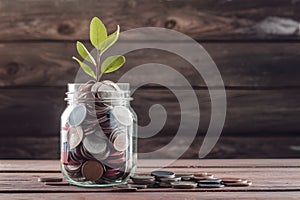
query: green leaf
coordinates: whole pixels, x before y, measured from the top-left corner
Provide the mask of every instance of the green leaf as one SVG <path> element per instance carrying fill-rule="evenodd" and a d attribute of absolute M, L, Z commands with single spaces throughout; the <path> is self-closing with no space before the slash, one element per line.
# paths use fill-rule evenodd
<path fill-rule="evenodd" d="M 81 61 L 77 58 L 73 56 L 72 59 L 76 60 L 79 64 L 85 73 L 94 78 L 95 80 L 96 78 L 94 71 L 88 66 L 88 65 Z"/>
<path fill-rule="evenodd" d="M 119 36 L 120 28 L 118 24 L 117 26 L 117 30 L 113 33 L 107 37 L 107 39 L 102 42 L 100 46 L 101 53 L 105 52 L 109 47 L 110 47 L 118 40 Z"/>
<path fill-rule="evenodd" d="M 116 56 L 111 56 L 106 58 L 103 62 L 101 66 L 101 72 L 104 73 L 109 73 L 114 71 L 120 68 L 125 62 L 125 57 L 123 56 L 118 55 Z"/>
<path fill-rule="evenodd" d="M 105 27 L 105 26 L 99 18 L 95 17 L 94 17 L 91 22 L 90 25 L 90 40 L 93 46 L 99 50 L 100 50 L 100 46 L 103 41 L 107 39 L 107 31 Z"/>
<path fill-rule="evenodd" d="M 77 49 L 78 52 L 81 57 L 85 60 L 86 60 L 91 63 L 95 65 L 96 65 L 96 63 L 94 59 L 87 49 L 85 47 L 82 42 L 77 41 L 76 45 Z"/>

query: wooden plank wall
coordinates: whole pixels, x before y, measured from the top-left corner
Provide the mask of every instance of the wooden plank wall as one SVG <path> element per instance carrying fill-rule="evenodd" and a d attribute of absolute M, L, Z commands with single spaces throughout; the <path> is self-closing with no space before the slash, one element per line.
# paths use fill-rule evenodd
<path fill-rule="evenodd" d="M 71 59 L 71 55 L 76 55 L 75 40 L 88 41 L 88 29 L 91 18 L 96 15 L 103 20 L 111 33 L 119 23 L 122 30 L 151 26 L 169 28 L 186 34 L 201 43 L 217 64 L 225 84 L 228 100 L 227 116 L 222 137 L 210 157 L 297 157 L 299 153 L 299 139 L 297 135 L 299 131 L 300 69 L 300 2 L 292 0 L 230 0 L 155 0 L 151 1 L 137 0 L 115 0 L 111 1 L 101 0 L 55 0 L 51 1 L 35 0 L 0 0 L 0 123 L 1 127 L 0 142 L 0 158 L 58 158 L 59 118 L 65 106 L 63 99 L 67 83 L 74 81 L 78 66 Z M 201 112 L 201 120 L 198 136 L 201 141 L 207 129 L 210 117 L 210 99 L 204 82 L 191 66 L 178 56 L 155 50 L 141 50 L 127 54 L 127 63 L 120 71 L 105 77 L 116 81 L 123 73 L 140 64 L 154 62 L 169 65 L 184 75 L 192 85 L 199 99 Z M 147 151 L 144 144 L 150 141 L 154 144 L 173 135 L 180 119 L 178 104 L 173 94 L 163 87 L 155 85 L 148 85 L 138 90 L 134 95 L 133 106 L 139 117 L 140 123 L 146 125 L 149 121 L 147 109 L 154 103 L 162 103 L 170 113 L 162 134 L 158 137 L 140 141 L 141 151 Z M 190 158 L 196 156 L 200 145 L 195 145 L 183 157 Z M 183 93 L 185 88 L 178 87 Z M 190 101 L 187 95 L 186 102 Z M 134 38 L 129 39 L 135 43 Z"/>

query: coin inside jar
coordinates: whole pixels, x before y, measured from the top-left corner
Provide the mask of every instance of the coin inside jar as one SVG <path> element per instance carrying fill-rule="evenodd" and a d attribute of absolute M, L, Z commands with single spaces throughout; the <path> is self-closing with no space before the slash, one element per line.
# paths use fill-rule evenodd
<path fill-rule="evenodd" d="M 87 112 L 86 107 L 83 105 L 78 105 L 74 107 L 69 116 L 69 117 L 68 121 L 70 125 L 74 127 L 75 126 L 79 126 L 84 120 L 86 116 Z"/>
<path fill-rule="evenodd" d="M 121 124 L 125 126 L 128 126 L 132 124 L 133 120 L 133 119 L 132 115 L 129 109 L 123 106 L 116 106 L 114 107 L 113 108 L 112 113 L 115 119 Z"/>
<path fill-rule="evenodd" d="M 127 148 L 129 144 L 128 145 L 126 133 L 123 132 L 117 135 L 116 136 L 114 139 L 113 144 L 114 148 L 118 151 L 123 151 Z"/>
<path fill-rule="evenodd" d="M 92 154 L 98 154 L 106 152 L 107 147 L 107 143 L 106 140 L 94 134 L 90 135 L 88 135 L 84 138 L 83 143 L 84 146 L 87 151 Z"/>
<path fill-rule="evenodd" d="M 82 174 L 86 179 L 86 180 L 91 181 L 95 181 L 99 180 L 102 176 L 105 170 L 103 165 L 100 162 L 91 160 L 90 161 L 86 161 L 83 165 L 81 170 Z"/>
<path fill-rule="evenodd" d="M 69 144 L 70 149 L 73 149 L 77 147 L 81 142 L 83 138 L 83 131 L 81 127 L 79 126 L 77 127 L 70 127 L 69 131 L 68 132 L 68 136 L 67 136 Z"/>

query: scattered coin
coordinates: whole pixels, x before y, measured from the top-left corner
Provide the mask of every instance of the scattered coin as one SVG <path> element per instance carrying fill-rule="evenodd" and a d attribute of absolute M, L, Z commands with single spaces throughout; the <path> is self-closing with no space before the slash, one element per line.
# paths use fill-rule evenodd
<path fill-rule="evenodd" d="M 210 182 L 210 184 L 202 183 L 198 183 L 198 187 L 205 188 L 219 188 L 224 187 L 224 185 L 219 183 L 215 183 L 211 184 Z"/>
<path fill-rule="evenodd" d="M 189 181 L 193 180 L 194 176 L 193 174 L 175 174 L 175 177 L 181 178 L 182 181 Z"/>
<path fill-rule="evenodd" d="M 153 171 L 152 173 L 151 171 L 151 175 L 156 177 L 157 178 L 173 178 L 175 177 L 175 173 L 170 171 Z"/>
<path fill-rule="evenodd" d="M 86 117 L 87 111 L 85 106 L 83 105 L 78 105 L 74 107 L 69 116 L 69 117 L 68 121 L 70 125 L 74 127 L 74 126 L 78 126 L 83 122 Z"/>
<path fill-rule="evenodd" d="M 146 185 L 155 183 L 155 177 L 151 176 L 134 176 L 130 178 L 132 179 L 132 180 L 135 184 L 139 184 Z"/>
<path fill-rule="evenodd" d="M 38 181 L 41 182 L 61 182 L 64 180 L 62 178 L 56 177 L 42 177 L 38 178 Z"/>
<path fill-rule="evenodd" d="M 225 177 L 227 178 L 221 178 L 222 180 L 222 182 L 227 183 L 235 183 L 240 182 L 243 180 L 240 178 L 229 178 Z"/>
<path fill-rule="evenodd" d="M 242 179 L 242 181 L 234 183 L 225 183 L 224 182 L 225 186 L 230 186 L 241 187 L 245 187 L 253 185 L 252 184 L 252 182 L 244 179 Z"/>
<path fill-rule="evenodd" d="M 175 182 L 172 182 L 171 184 L 173 188 L 180 189 L 190 189 L 195 188 L 197 187 L 197 183 L 189 181 L 179 181 Z"/>
<path fill-rule="evenodd" d="M 172 187 L 172 186 L 171 182 L 159 182 L 157 183 L 160 187 L 167 188 Z"/>
<path fill-rule="evenodd" d="M 175 177 L 173 178 L 159 178 L 157 179 L 161 182 L 168 183 L 178 181 L 182 180 L 181 179 L 181 177 Z"/>
<path fill-rule="evenodd" d="M 83 138 L 83 131 L 81 127 L 79 126 L 75 127 L 70 127 L 69 131 L 68 132 L 68 140 L 70 149 L 73 149 L 77 147 L 81 142 Z"/>
<path fill-rule="evenodd" d="M 132 115 L 129 109 L 124 106 L 116 106 L 114 107 L 113 108 L 112 113 L 116 120 L 121 124 L 125 126 L 128 126 L 132 124 L 133 120 L 133 119 Z"/>
<path fill-rule="evenodd" d="M 208 178 L 210 179 L 201 180 L 197 181 L 198 183 L 207 184 L 217 184 L 221 183 L 222 180 L 218 178 Z"/>
<path fill-rule="evenodd" d="M 215 177 L 211 174 L 206 174 L 206 176 L 203 172 L 203 174 L 194 174 L 194 180 L 198 181 L 203 180 L 214 178 Z"/>

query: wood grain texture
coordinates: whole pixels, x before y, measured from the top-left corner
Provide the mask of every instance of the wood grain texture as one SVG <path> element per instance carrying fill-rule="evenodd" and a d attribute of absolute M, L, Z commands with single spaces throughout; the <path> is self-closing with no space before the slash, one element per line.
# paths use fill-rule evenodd
<path fill-rule="evenodd" d="M 299 113 L 298 115 L 300 93 L 299 89 L 287 90 L 279 90 L 227 90 L 227 114 L 223 131 L 224 135 L 236 134 L 245 136 L 248 135 L 255 135 L 270 134 L 274 135 L 287 134 L 296 134 L 300 130 L 298 124 Z M 61 87 L 46 88 L 44 87 L 33 87 L 35 88 L 15 89 L 2 89 L 0 97 L 2 102 L 0 107 L 1 131 L 2 136 L 14 135 L 41 136 L 57 135 L 59 131 L 60 116 L 65 108 L 64 96 L 65 88 Z M 180 108 L 175 96 L 171 91 L 162 89 L 142 89 L 134 92 L 132 105 L 138 115 L 139 123 L 143 126 L 147 125 L 150 121 L 148 114 L 150 106 L 157 104 L 164 106 L 168 114 L 166 123 L 158 135 L 175 134 L 180 122 Z M 195 90 L 199 103 L 201 115 L 200 119 L 199 134 L 206 133 L 210 118 L 211 109 L 208 91 L 204 90 Z M 196 105 L 192 104 L 195 96 L 191 95 L 190 91 L 184 90 L 174 90 L 179 95 L 184 96 L 182 104 L 187 106 L 183 113 L 191 119 L 181 126 L 185 132 L 189 135 L 190 126 L 195 116 L 195 111 Z M 162 112 L 156 112 L 157 115 Z"/>
<path fill-rule="evenodd" d="M 219 177 L 224 177 L 229 176 L 245 178 L 255 181 L 251 187 L 235 187 L 213 188 L 196 188 L 192 190 L 187 190 L 168 188 L 150 188 L 136 191 L 143 195 L 144 192 L 184 192 L 188 193 L 193 192 L 259 192 L 292 191 L 300 191 L 299 180 L 292 174 L 297 172 L 296 168 L 293 170 L 287 169 L 286 172 L 282 172 L 275 170 L 273 172 L 269 172 L 266 170 L 261 171 L 251 170 L 245 171 L 247 170 L 227 173 L 227 171 L 219 172 L 214 174 Z M 71 186 L 48 186 L 41 183 L 37 181 L 38 177 L 52 176 L 57 177 L 62 177 L 61 173 L 50 173 L 52 174 L 35 173 L 29 174 L 31 173 L 1 173 L 3 180 L 2 182 L 0 178 L 0 184 L 2 184 L 2 187 L 0 187 L 0 193 L 30 193 L 28 192 L 34 193 L 38 192 L 39 193 L 43 192 L 48 193 L 60 193 L 64 192 L 68 193 L 75 192 L 96 192 L 96 191 L 100 193 L 105 192 L 109 192 L 113 193 L 118 192 L 122 192 L 122 190 L 117 188 L 110 187 L 106 188 L 86 188 Z M 203 172 L 203 170 L 196 169 L 192 170 L 187 170 L 188 173 L 196 173 Z M 177 173 L 182 173 L 183 170 L 178 171 L 174 169 L 172 170 Z M 271 177 L 274 173 L 279 173 L 273 178 L 266 178 Z M 149 174 L 152 171 L 148 171 Z M 210 172 L 214 169 L 210 170 Z"/>
<path fill-rule="evenodd" d="M 300 44 L 296 43 L 210 43 L 204 43 L 203 45 L 215 62 L 222 76 L 225 86 L 232 87 L 300 87 L 300 82 L 298 76 L 300 72 L 298 65 L 300 62 Z M 79 66 L 70 58 L 74 55 L 77 55 L 74 41 L 70 43 L 28 43 L 20 45 L 16 43 L 0 44 L 0 87 L 33 86 L 66 86 L 67 83 L 74 82 Z M 127 62 L 124 67 L 114 73 L 108 74 L 102 78 L 117 81 L 125 73 L 137 66 L 149 63 L 158 63 L 167 65 L 176 70 L 186 78 L 193 87 L 205 87 L 206 85 L 200 74 L 195 69 L 193 66 L 179 56 L 159 50 L 154 50 L 144 49 L 126 54 Z M 154 73 L 155 79 L 167 81 L 169 87 L 185 87 L 176 76 L 167 76 L 162 73 Z M 134 74 L 129 76 L 129 80 L 142 80 L 144 76 L 148 74 L 149 70 L 141 75 Z M 204 64 L 199 54 L 199 58 L 195 58 L 197 64 Z M 122 43 L 123 46 L 136 45 L 133 43 Z M 153 69 L 151 73 L 156 72 Z"/>
<path fill-rule="evenodd" d="M 255 199 L 260 200 L 267 198 L 271 200 L 280 200 L 284 199 L 291 200 L 297 200 L 299 197 L 299 191 L 289 192 L 248 192 L 225 192 L 221 194 L 214 192 L 201 192 L 200 194 L 197 192 L 192 192 L 188 193 L 181 191 L 178 192 L 166 192 L 160 193 L 148 192 L 138 193 L 113 193 L 115 194 L 107 193 L 101 193 L 101 199 L 106 200 L 122 199 L 127 200 L 141 200 L 139 199 L 148 200 L 146 199 L 152 200 L 153 198 L 158 199 L 174 200 L 189 199 L 198 199 L 200 198 L 204 200 L 231 200 L 237 197 L 242 200 L 251 200 Z M 12 194 L 1 194 L 0 196 L 4 199 L 18 200 L 21 199 L 30 200 L 34 196 L 35 199 L 40 200 L 46 199 L 53 200 L 59 199 L 64 200 L 72 199 L 77 200 L 85 199 L 86 200 L 93 200 L 99 197 L 99 192 L 91 192 L 89 193 L 70 193 L 66 194 L 60 193 L 41 193 L 27 194 L 23 193 L 19 194 L 16 193 Z"/>
<path fill-rule="evenodd" d="M 191 190 L 184 190 L 168 188 L 150 188 L 136 191 L 141 193 L 142 196 L 144 192 L 187 192 L 185 193 L 194 192 L 239 192 L 244 191 L 242 192 L 283 191 L 287 192 L 290 191 L 300 191 L 299 178 L 297 174 L 298 168 L 288 167 L 282 168 L 269 166 L 266 159 L 266 168 L 255 168 L 250 166 L 241 168 L 234 168 L 232 163 L 244 163 L 242 162 L 250 163 L 246 160 L 227 160 L 220 165 L 226 167 L 224 168 L 219 166 L 218 168 L 209 167 L 204 169 L 200 167 L 196 167 L 191 163 L 195 163 L 195 160 L 180 160 L 176 162 L 185 162 L 185 166 L 181 168 L 172 167 L 163 169 L 166 170 L 170 170 L 176 173 L 197 173 L 205 171 L 205 172 L 212 173 L 217 177 L 221 178 L 224 177 L 238 177 L 254 181 L 252 187 L 228 187 L 212 189 L 198 188 Z M 29 172 L 22 172 L 14 171 L 14 173 L 9 173 L 1 170 L 0 184 L 3 186 L 0 189 L 0 193 L 9 192 L 15 193 L 28 192 L 46 192 L 44 193 L 53 192 L 83 192 L 87 193 L 92 192 L 122 192 L 116 188 L 85 188 L 70 186 L 48 186 L 38 182 L 38 177 L 62 177 L 62 174 L 58 172 L 40 172 L 39 169 L 47 168 L 50 161 L 41 161 L 38 160 L 34 162 L 30 161 L 28 162 L 36 165 L 35 171 Z M 150 167 L 138 167 L 136 174 L 148 174 L 154 169 Z M 26 166 L 27 164 L 26 160 L 24 161 L 6 161 L 6 164 L 14 164 Z M 207 160 L 209 162 L 214 163 L 215 166 L 225 160 Z M 251 160 L 254 165 L 260 165 L 261 160 Z M 299 162 L 299 158 L 292 160 L 287 160 L 288 163 L 295 163 Z M 142 160 L 146 164 L 151 162 L 151 160 Z M 198 160 L 197 163 L 205 163 L 205 160 Z M 281 162 L 278 160 L 271 160 L 271 162 Z M 57 161 L 52 161 L 52 164 L 57 163 Z M 229 166 L 225 163 L 230 163 Z"/>
<path fill-rule="evenodd" d="M 177 30 L 197 39 L 222 40 L 243 39 L 299 39 L 300 6 L 298 1 L 287 1 L 283 0 L 269 1 L 249 0 L 245 1 L 241 0 L 228 1 L 222 0 L 215 0 L 211 1 L 201 0 L 190 0 L 186 1 L 176 0 L 171 1 L 163 0 L 148 1 L 136 0 L 124 1 L 120 0 L 110 1 L 81 0 L 63 1 L 58 0 L 52 1 L 19 0 L 17 1 L 1 0 L 1 5 L 0 10 L 1 16 L 0 25 L 1 31 L 0 36 L 1 40 L 11 41 L 16 40 L 65 40 L 88 39 L 88 29 L 90 19 L 94 16 L 99 16 L 109 28 L 110 33 L 119 23 L 123 30 L 146 26 L 163 27 Z"/>
<path fill-rule="evenodd" d="M 217 143 L 210 153 L 205 158 L 221 158 L 225 159 L 232 158 L 238 159 L 263 158 L 299 158 L 299 148 L 300 137 L 295 136 L 291 137 L 278 136 L 276 137 L 250 137 L 236 136 L 232 137 L 221 136 Z M 45 137 L 23 136 L 17 136 L 13 137 L 0 137 L 0 159 L 59 159 L 60 157 L 59 136 Z M 224 167 L 228 165 L 238 167 L 253 167 L 276 166 L 278 167 L 291 166 L 292 162 L 286 162 L 278 163 L 278 160 L 269 160 L 268 163 L 262 162 L 258 165 L 251 160 L 240 163 L 234 163 L 231 165 L 225 160 L 218 161 L 218 165 L 215 165 L 215 161 L 207 161 L 207 159 L 201 160 L 203 161 L 197 160 L 190 164 L 192 167 L 215 167 L 220 166 Z M 156 137 L 138 140 L 138 151 L 141 153 L 152 152 L 165 146 L 174 137 L 168 136 Z M 199 136 L 195 138 L 187 137 L 181 137 L 177 140 L 184 140 L 189 139 L 193 142 L 180 158 L 189 159 L 197 159 L 203 141 L 203 137 Z M 140 154 L 138 159 L 153 158 L 152 163 L 147 165 L 142 161 L 138 166 L 147 167 L 160 167 L 162 162 L 158 159 L 164 158 L 168 159 L 175 155 L 173 150 L 165 150 L 158 158 L 147 156 Z M 187 164 L 184 161 L 172 163 L 172 167 L 182 167 Z M 5 170 L 21 170 L 12 165 L 6 166 Z M 46 169 L 41 169 L 41 171 L 46 171 L 52 169 L 53 165 L 50 163 Z M 25 171 L 31 171 L 32 165 L 24 167 Z M 8 161 L 0 161 L 4 165 Z M 0 169 L 4 170 L 3 166 L 0 164 Z M 177 150 L 181 148 L 178 146 Z"/>
<path fill-rule="evenodd" d="M 215 170 L 219 169 L 223 172 L 228 170 L 229 171 L 236 171 L 238 167 L 240 172 L 243 169 L 248 171 L 250 167 L 254 170 L 259 170 L 253 168 L 258 168 L 262 171 L 267 170 L 270 168 L 274 168 L 278 171 L 284 168 L 294 168 L 299 166 L 299 158 L 297 159 L 179 159 L 170 164 L 167 168 L 176 168 L 178 171 L 181 167 L 184 171 L 188 168 L 192 170 L 198 170 L 194 168 L 212 168 Z M 0 160 L 0 169 L 1 173 L 10 173 L 14 172 L 25 173 L 55 173 L 60 172 L 59 160 L 28 160 Z M 162 163 L 160 159 L 138 159 L 138 170 L 149 170 L 153 168 L 163 167 Z M 142 173 L 144 171 L 138 171 Z"/>

